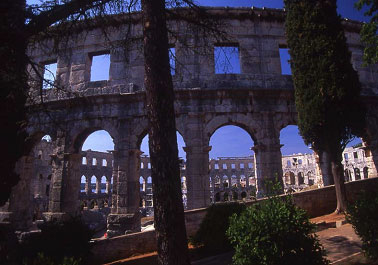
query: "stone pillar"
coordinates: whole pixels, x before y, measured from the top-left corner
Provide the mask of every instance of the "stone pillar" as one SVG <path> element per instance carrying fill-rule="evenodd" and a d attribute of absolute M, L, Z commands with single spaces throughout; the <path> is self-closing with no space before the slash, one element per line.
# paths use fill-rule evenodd
<path fill-rule="evenodd" d="M 187 162 L 186 165 L 187 197 L 187 209 L 193 209 L 206 207 L 210 205 L 210 199 L 209 166 L 208 167 L 209 159 L 209 151 L 211 150 L 211 146 L 194 146 L 190 145 L 183 148 L 186 153 Z"/>
<path fill-rule="evenodd" d="M 85 176 L 86 180 L 85 187 L 85 192 L 87 195 L 91 194 L 91 177 L 89 176 Z"/>
<path fill-rule="evenodd" d="M 111 214 L 108 215 L 108 221 L 107 232 L 109 236 L 113 236 L 140 231 L 141 227 L 141 217 L 139 211 L 140 192 L 139 191 L 139 175 L 140 155 L 141 153 L 139 149 L 120 149 L 114 152 L 113 182 L 112 203 L 112 207 Z"/>
<path fill-rule="evenodd" d="M 112 192 L 110 191 L 111 185 L 111 178 L 106 178 L 106 188 L 105 192 L 106 194 L 110 194 Z"/>
<path fill-rule="evenodd" d="M 62 221 L 78 214 L 80 206 L 79 200 L 80 184 L 80 172 L 81 154 L 57 153 L 52 156 L 52 186 L 50 196 L 48 212 L 44 213 L 44 218 L 48 221 L 53 220 Z"/>
<path fill-rule="evenodd" d="M 33 172 L 34 157 L 30 156 L 22 156 L 16 165 L 16 173 L 19 174 L 19 181 L 16 186 L 13 187 L 10 197 L 8 207 L 3 207 L 0 210 L 0 222 L 11 222 L 12 227 L 16 230 L 26 230 L 31 227 L 32 223 L 32 205 L 31 180 Z"/>

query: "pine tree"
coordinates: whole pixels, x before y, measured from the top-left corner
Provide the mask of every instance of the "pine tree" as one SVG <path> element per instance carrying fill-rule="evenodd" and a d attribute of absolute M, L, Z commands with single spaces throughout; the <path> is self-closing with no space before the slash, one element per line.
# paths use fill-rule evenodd
<path fill-rule="evenodd" d="M 365 111 L 360 99 L 361 86 L 359 82 L 358 75 L 351 65 L 351 57 L 347 44 L 340 18 L 336 11 L 336 0 L 322 0 L 318 1 L 306 0 L 285 0 L 285 6 L 287 11 L 286 24 L 286 34 L 291 57 L 291 63 L 295 93 L 295 101 L 298 114 L 298 126 L 301 134 L 306 144 L 311 144 L 314 150 L 318 152 L 327 152 L 330 157 L 337 198 L 337 213 L 346 210 L 346 197 L 342 163 L 342 152 L 348 142 L 356 136 L 362 136 L 365 125 Z"/>

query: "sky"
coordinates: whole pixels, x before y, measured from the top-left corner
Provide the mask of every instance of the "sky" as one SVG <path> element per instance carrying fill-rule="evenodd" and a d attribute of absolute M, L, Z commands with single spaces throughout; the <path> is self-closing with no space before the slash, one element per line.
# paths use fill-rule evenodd
<path fill-rule="evenodd" d="M 249 156 L 254 154 L 250 149 L 253 145 L 253 141 L 246 131 L 236 126 L 225 126 L 217 130 L 211 138 L 209 143 L 212 148 L 210 152 L 210 158 L 233 156 Z M 312 153 L 312 150 L 306 146 L 298 132 L 297 126 L 289 126 L 281 130 L 280 141 L 284 145 L 281 149 L 282 155 L 287 155 L 295 153 Z M 283 1 L 277 0 L 197 0 L 196 2 L 201 5 L 208 6 L 252 7 L 283 8 Z M 105 131 L 97 131 L 88 137 L 83 146 L 83 150 L 90 149 L 100 151 L 114 150 L 114 146 L 113 142 L 109 134 Z M 342 17 L 354 20 L 367 21 L 363 14 L 364 10 L 358 12 L 354 7 L 355 0 L 338 0 L 338 12 Z M 283 58 L 282 66 L 283 74 L 290 74 L 290 70 L 287 64 L 288 55 L 286 51 L 280 51 Z M 185 159 L 185 153 L 182 148 L 185 144 L 181 136 L 178 133 L 178 138 L 179 156 Z M 141 146 L 141 151 L 148 155 L 148 136 L 143 139 Z M 104 78 L 100 73 L 93 73 L 91 77 L 92 81 L 106 79 L 107 73 Z M 98 64 L 110 69 L 106 62 L 106 56 L 102 56 L 105 61 L 94 61 L 94 64 Z M 39 0 L 27 0 L 27 4 L 32 4 L 39 3 Z M 348 146 L 361 142 L 357 138 Z"/>

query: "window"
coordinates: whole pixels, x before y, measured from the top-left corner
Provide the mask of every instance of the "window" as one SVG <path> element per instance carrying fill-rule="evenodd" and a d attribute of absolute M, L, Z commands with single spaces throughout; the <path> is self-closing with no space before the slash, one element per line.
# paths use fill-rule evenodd
<path fill-rule="evenodd" d="M 252 163 L 248 163 L 248 168 L 252 169 L 253 165 Z"/>
<path fill-rule="evenodd" d="M 348 153 L 344 153 L 344 160 L 347 161 L 348 161 Z"/>
<path fill-rule="evenodd" d="M 46 196 L 49 196 L 50 186 L 48 183 L 46 186 L 45 192 Z"/>
<path fill-rule="evenodd" d="M 102 159 L 102 165 L 103 167 L 107 167 L 107 163 L 106 159 Z"/>
<path fill-rule="evenodd" d="M 241 163 L 240 165 L 240 169 L 244 169 L 244 163 Z"/>
<path fill-rule="evenodd" d="M 141 169 L 143 169 L 143 165 L 144 166 L 142 161 L 141 164 Z"/>
<path fill-rule="evenodd" d="M 151 169 L 151 163 L 148 163 L 148 169 Z"/>
<path fill-rule="evenodd" d="M 92 160 L 92 165 L 95 166 L 97 165 L 97 160 L 98 159 L 94 158 Z"/>
<path fill-rule="evenodd" d="M 239 74 L 241 73 L 239 56 L 239 49 L 238 45 L 216 45 L 214 48 L 214 56 L 215 70 L 215 74 Z"/>
<path fill-rule="evenodd" d="M 91 82 L 105 80 L 109 80 L 110 60 L 110 56 L 109 52 L 104 52 L 99 54 L 93 55 L 91 57 L 91 65 L 90 80 Z"/>
<path fill-rule="evenodd" d="M 357 152 L 353 152 L 354 158 L 357 159 L 358 157 L 358 153 Z"/>
<path fill-rule="evenodd" d="M 225 164 L 223 164 L 223 169 L 227 169 L 227 165 Z"/>
<path fill-rule="evenodd" d="M 289 160 L 287 160 L 287 167 L 291 167 L 291 161 Z"/>
<path fill-rule="evenodd" d="M 39 150 L 38 153 L 38 159 L 42 159 L 42 154 L 43 154 L 42 150 Z"/>
<path fill-rule="evenodd" d="M 176 58 L 175 49 L 176 48 L 172 47 L 170 48 L 169 49 L 169 56 L 170 68 L 170 72 L 172 76 L 175 75 L 176 67 L 175 68 L 176 64 Z"/>
<path fill-rule="evenodd" d="M 82 163 L 83 165 L 87 165 L 87 158 L 85 157 L 82 158 Z"/>
<path fill-rule="evenodd" d="M 291 72 L 290 61 L 289 63 L 290 59 L 289 49 L 287 48 L 279 48 L 280 59 L 281 65 L 281 74 L 284 75 L 289 75 L 293 74 Z"/>
<path fill-rule="evenodd" d="M 219 169 L 219 164 L 215 164 L 214 167 L 215 169 Z"/>
<path fill-rule="evenodd" d="M 231 169 L 235 169 L 235 164 L 231 164 Z"/>
<path fill-rule="evenodd" d="M 48 63 L 44 64 L 43 75 L 42 89 L 50 89 L 54 87 L 54 85 L 56 78 L 57 66 L 57 62 L 55 61 L 56 62 Z"/>
<path fill-rule="evenodd" d="M 298 164 L 301 165 L 302 163 L 302 159 L 298 159 Z"/>

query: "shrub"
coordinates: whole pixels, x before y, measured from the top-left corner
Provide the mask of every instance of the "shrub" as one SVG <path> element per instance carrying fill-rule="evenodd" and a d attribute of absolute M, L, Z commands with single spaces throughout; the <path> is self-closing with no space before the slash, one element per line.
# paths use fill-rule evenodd
<path fill-rule="evenodd" d="M 227 234 L 235 248 L 235 252 L 233 259 L 235 265 L 247 265 L 252 264 L 267 265 L 304 264 L 308 265 L 323 264 L 328 264 L 328 261 L 324 258 L 325 252 L 321 246 L 317 238 L 313 233 L 314 227 L 310 222 L 305 212 L 294 205 L 291 196 L 283 197 L 273 196 L 266 200 L 247 208 L 240 216 L 234 215 L 231 217 L 230 224 Z"/>
<path fill-rule="evenodd" d="M 74 264 L 80 260 L 84 260 L 90 253 L 90 240 L 94 232 L 87 227 L 80 218 L 73 218 L 68 221 L 59 223 L 57 222 L 47 222 L 41 225 L 41 232 L 37 234 L 34 234 L 25 239 L 21 246 L 20 256 L 26 264 L 38 264 L 38 259 L 42 259 L 47 265 L 49 261 L 53 264 Z"/>
<path fill-rule="evenodd" d="M 366 256 L 370 259 L 374 260 L 378 260 L 378 194 L 375 192 L 362 192 L 355 202 L 347 207 L 346 220 L 351 223 L 357 235 L 361 238 L 362 242 L 362 248 Z"/>
<path fill-rule="evenodd" d="M 216 252 L 224 250 L 231 250 L 232 248 L 229 240 L 226 235 L 226 231 L 229 225 L 229 219 L 232 214 L 240 214 L 245 208 L 245 204 L 233 203 L 220 203 L 211 205 L 207 210 L 207 212 L 202 222 L 199 229 L 193 238 L 190 240 L 193 245 L 197 246 L 202 246 L 208 251 L 212 252 Z"/>

